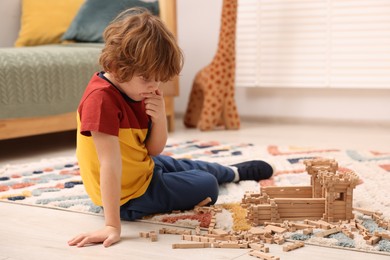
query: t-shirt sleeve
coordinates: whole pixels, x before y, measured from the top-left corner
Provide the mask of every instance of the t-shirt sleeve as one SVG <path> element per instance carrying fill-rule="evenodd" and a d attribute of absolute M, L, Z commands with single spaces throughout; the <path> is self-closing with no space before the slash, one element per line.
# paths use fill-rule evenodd
<path fill-rule="evenodd" d="M 119 105 L 114 96 L 112 96 L 107 92 L 102 90 L 93 91 L 79 106 L 80 124 L 81 122 L 80 131 L 81 134 L 87 136 L 91 136 L 91 131 L 94 131 L 104 133 L 111 135 L 118 136 L 119 132 L 120 125 L 121 111 Z"/>

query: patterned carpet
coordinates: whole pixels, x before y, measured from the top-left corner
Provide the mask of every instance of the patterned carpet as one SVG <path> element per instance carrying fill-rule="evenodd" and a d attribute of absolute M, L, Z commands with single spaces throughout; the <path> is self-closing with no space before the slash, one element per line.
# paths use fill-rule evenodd
<path fill-rule="evenodd" d="M 233 229 L 234 223 L 233 205 L 238 205 L 245 191 L 259 191 L 260 186 L 292 186 L 309 185 L 310 180 L 301 160 L 312 158 L 332 158 L 339 162 L 340 170 L 351 169 L 359 175 L 361 182 L 354 191 L 354 207 L 364 208 L 369 210 L 382 212 L 386 218 L 390 218 L 390 196 L 388 190 L 390 186 L 390 151 L 359 151 L 346 149 L 271 145 L 261 146 L 244 143 L 237 144 L 194 140 L 184 142 L 172 142 L 166 147 L 164 154 L 179 158 L 189 158 L 217 162 L 227 165 L 247 160 L 260 159 L 272 162 L 276 168 L 276 172 L 272 178 L 258 183 L 251 181 L 222 185 L 217 203 L 224 206 L 224 211 L 217 218 L 218 227 L 226 229 Z M 58 158 L 20 165 L 8 165 L 0 169 L 0 200 L 16 203 L 33 205 L 101 215 L 101 208 L 94 205 L 89 199 L 82 184 L 77 163 L 74 157 L 68 158 Z M 176 225 L 195 226 L 199 225 L 207 227 L 211 216 L 197 214 L 190 211 L 180 213 L 159 215 L 151 217 L 148 221 L 171 223 Z M 390 242 L 388 241 L 382 246 L 365 246 L 355 243 L 354 248 L 369 251 L 385 251 L 390 252 Z M 337 238 L 333 238 L 329 245 L 340 245 Z"/>

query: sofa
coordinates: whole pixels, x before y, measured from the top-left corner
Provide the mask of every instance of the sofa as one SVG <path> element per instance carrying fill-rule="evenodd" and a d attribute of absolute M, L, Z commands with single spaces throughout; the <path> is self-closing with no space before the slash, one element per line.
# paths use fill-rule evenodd
<path fill-rule="evenodd" d="M 71 130 L 76 129 L 76 109 L 82 94 L 93 73 L 99 70 L 98 58 L 104 43 L 76 38 L 64 39 L 87 3 L 98 0 L 1 0 L 0 5 L 0 24 L 0 140 Z M 38 19 L 36 14 L 27 17 L 27 8 L 42 11 L 41 3 L 56 4 L 62 2 L 66 4 L 73 1 L 73 7 L 69 9 L 66 27 L 63 23 L 61 30 L 49 36 L 36 37 L 40 32 L 26 32 L 26 28 L 33 24 L 30 19 Z M 174 131 L 174 115 L 173 98 L 178 94 L 178 79 L 163 84 L 168 121 L 169 130 Z M 175 0 L 159 0 L 158 5 L 160 18 L 164 21 L 174 34 L 176 33 L 176 19 Z M 64 14 L 64 7 L 59 8 L 61 12 L 56 13 L 53 7 L 48 7 L 52 22 L 46 22 L 44 33 L 54 32 L 54 24 L 60 21 L 58 17 Z M 125 0 L 129 2 L 142 2 L 137 0 Z M 34 25 L 40 29 L 43 25 Z M 122 0 L 115 0 L 123 4 Z M 23 37 L 28 33 L 30 37 Z"/>

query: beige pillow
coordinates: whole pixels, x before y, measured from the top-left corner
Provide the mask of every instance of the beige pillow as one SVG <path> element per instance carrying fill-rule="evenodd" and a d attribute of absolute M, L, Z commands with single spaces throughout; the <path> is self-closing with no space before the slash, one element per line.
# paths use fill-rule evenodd
<path fill-rule="evenodd" d="M 22 0 L 22 10 L 21 27 L 18 38 L 15 43 L 16 48 L 17 47 L 59 43 L 62 36 L 68 28 L 73 19 L 77 13 L 84 0 Z"/>

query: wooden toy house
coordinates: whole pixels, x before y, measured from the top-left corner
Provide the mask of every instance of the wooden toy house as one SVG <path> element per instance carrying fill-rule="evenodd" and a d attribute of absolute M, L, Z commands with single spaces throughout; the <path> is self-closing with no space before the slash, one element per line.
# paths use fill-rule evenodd
<path fill-rule="evenodd" d="M 341 220 L 348 220 L 353 219 L 352 207 L 353 199 L 353 190 L 358 183 L 359 179 L 355 172 L 350 171 L 338 172 L 338 165 L 336 161 L 328 159 L 314 159 L 304 161 L 308 173 L 311 177 L 311 186 L 263 187 L 260 193 L 246 193 L 242 201 L 242 206 L 248 209 L 247 218 L 252 225 L 261 225 L 268 221 L 279 222 L 286 220 L 303 220 L 307 219 L 314 220 L 323 220 L 329 222 L 335 222 Z"/>

